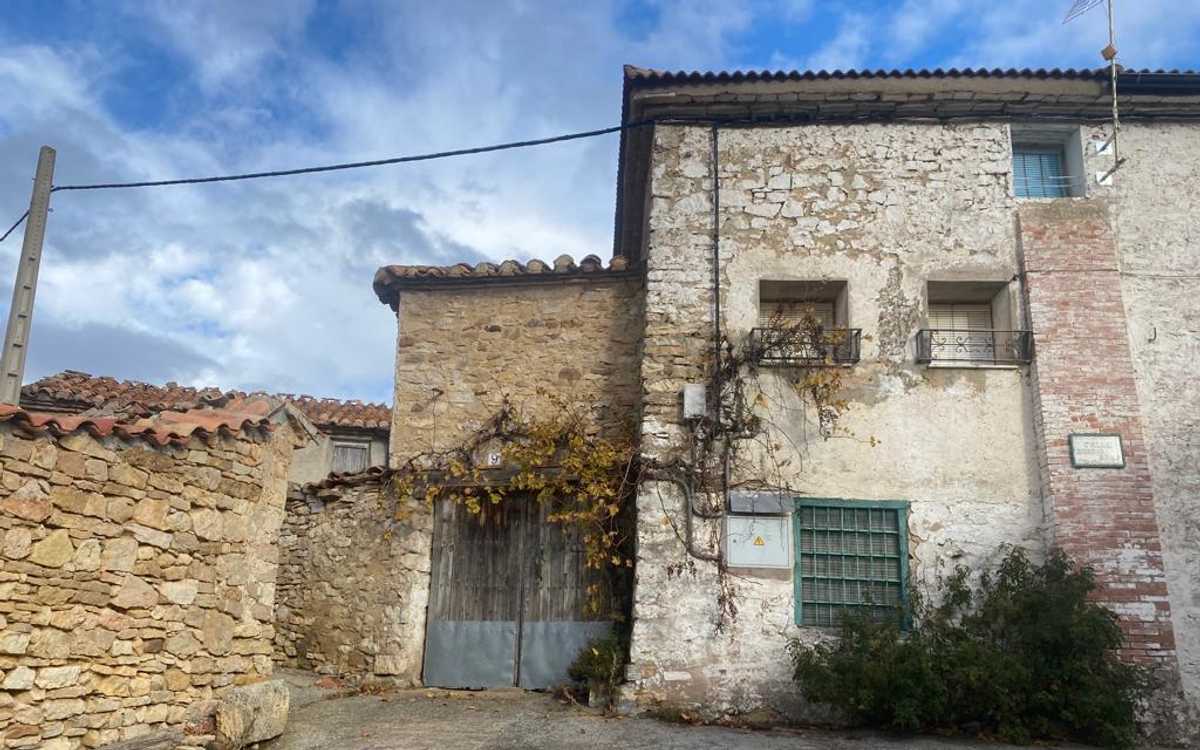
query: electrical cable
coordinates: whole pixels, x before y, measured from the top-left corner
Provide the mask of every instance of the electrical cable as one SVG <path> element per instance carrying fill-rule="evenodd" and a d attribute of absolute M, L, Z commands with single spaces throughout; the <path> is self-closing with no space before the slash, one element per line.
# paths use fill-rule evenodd
<path fill-rule="evenodd" d="M 283 170 L 206 177 L 119 183 L 106 183 L 54 186 L 51 192 L 147 187 L 224 182 L 327 172 L 432 160 L 528 147 L 600 136 L 649 125 L 653 121 L 645 120 L 605 128 L 566 134 L 538 139 L 534 139 L 470 148 L 365 161 Z"/>
<path fill-rule="evenodd" d="M 101 183 L 53 186 L 50 192 L 115 189 L 213 183 L 310 174 L 433 160 L 529 147 L 594 137 L 643 127 L 653 124 L 654 120 L 642 120 L 605 128 L 565 134 L 537 139 L 531 139 L 484 146 L 374 160 L 281 170 L 191 178 L 128 182 Z M 28 216 L 27 212 L 0 238 L 0 242 L 4 241 Z"/>
<path fill-rule="evenodd" d="M 2 242 L 25 221 L 29 214 L 27 209 L 22 215 L 8 230 L 4 232 L 3 236 L 0 236 L 0 242 Z"/>

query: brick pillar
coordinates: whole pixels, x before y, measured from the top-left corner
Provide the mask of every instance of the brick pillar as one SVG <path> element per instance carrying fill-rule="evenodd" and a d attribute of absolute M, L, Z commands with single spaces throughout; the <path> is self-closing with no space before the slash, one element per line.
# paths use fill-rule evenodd
<path fill-rule="evenodd" d="M 1119 614 L 1127 641 L 1123 659 L 1176 666 L 1175 646 L 1160 538 L 1123 305 L 1116 242 L 1105 205 L 1094 201 L 1056 201 L 1021 205 L 1018 215 L 1028 309 L 1035 340 L 1034 405 L 1046 507 L 1054 543 L 1077 561 L 1095 568 L 1099 587 L 1095 598 Z M 1125 468 L 1073 468 L 1067 438 L 1072 433 L 1118 433 L 1123 440 Z"/>

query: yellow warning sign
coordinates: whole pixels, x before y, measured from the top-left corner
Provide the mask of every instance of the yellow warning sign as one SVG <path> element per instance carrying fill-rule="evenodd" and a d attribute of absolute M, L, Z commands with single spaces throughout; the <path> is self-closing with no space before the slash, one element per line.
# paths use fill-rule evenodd
<path fill-rule="evenodd" d="M 764 546 L 765 544 L 764 538 L 760 536 L 756 536 L 753 543 L 754 546 Z"/>

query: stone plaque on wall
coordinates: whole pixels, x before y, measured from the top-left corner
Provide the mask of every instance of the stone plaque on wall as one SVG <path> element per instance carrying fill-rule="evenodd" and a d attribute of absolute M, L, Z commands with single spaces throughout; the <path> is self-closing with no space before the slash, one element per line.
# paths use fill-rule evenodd
<path fill-rule="evenodd" d="M 1124 468 L 1125 462 L 1122 440 L 1120 434 L 1089 434 L 1079 433 L 1069 435 L 1069 443 L 1072 466 L 1076 468 Z"/>

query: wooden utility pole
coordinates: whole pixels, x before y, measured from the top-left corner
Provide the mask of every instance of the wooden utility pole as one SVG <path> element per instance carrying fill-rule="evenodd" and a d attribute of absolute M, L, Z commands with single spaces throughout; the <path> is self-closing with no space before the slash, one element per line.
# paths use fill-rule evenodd
<path fill-rule="evenodd" d="M 44 145 L 40 150 L 22 248 L 17 270 L 8 320 L 3 351 L 0 357 L 0 402 L 15 405 L 19 403 L 29 339 L 37 281 L 47 220 L 56 154 L 55 150 Z"/>

